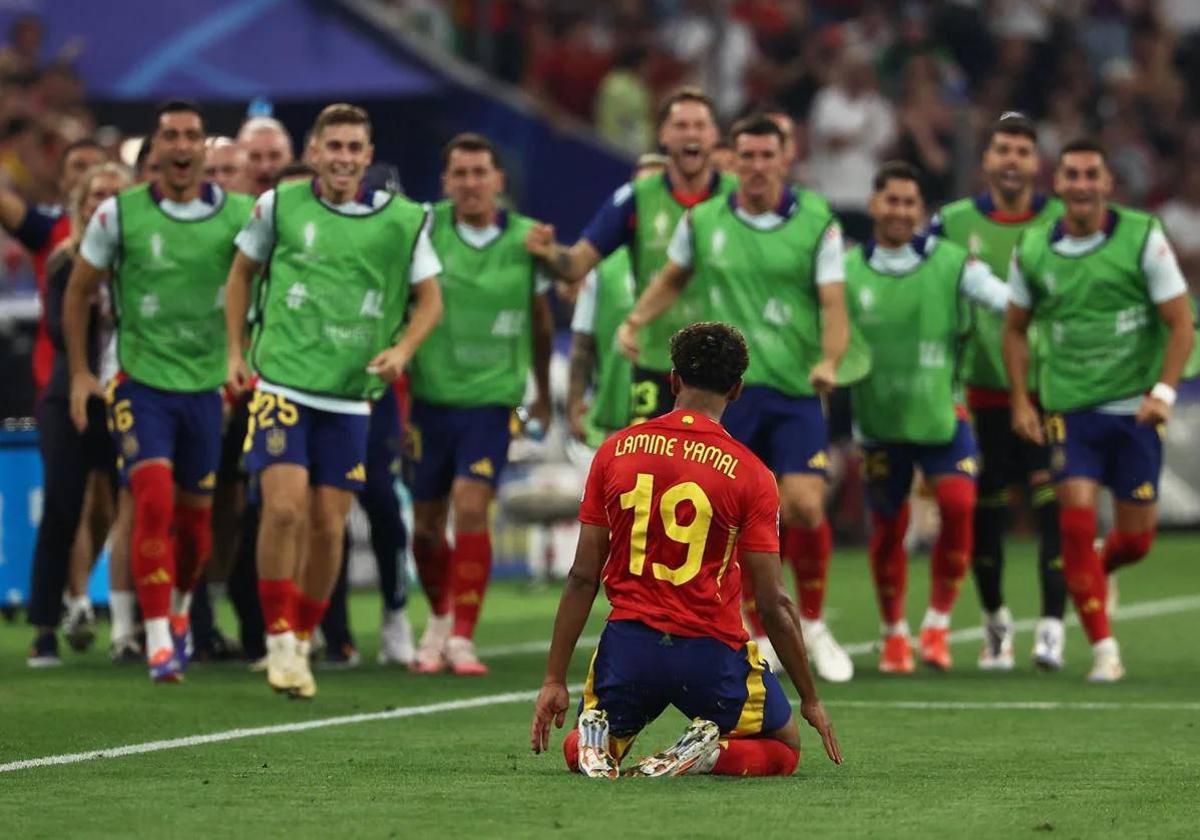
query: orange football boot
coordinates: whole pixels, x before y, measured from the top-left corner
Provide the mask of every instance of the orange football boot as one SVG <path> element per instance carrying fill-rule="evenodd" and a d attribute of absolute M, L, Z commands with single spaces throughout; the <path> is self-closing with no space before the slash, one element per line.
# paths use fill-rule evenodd
<path fill-rule="evenodd" d="M 920 655 L 922 662 L 936 669 L 943 671 L 949 670 L 952 663 L 948 641 L 949 629 L 928 627 L 921 630 L 919 638 Z"/>
<path fill-rule="evenodd" d="M 887 636 L 884 641 L 879 663 L 879 670 L 884 673 L 912 673 L 915 668 L 913 659 L 911 642 L 908 635 L 898 633 Z"/>

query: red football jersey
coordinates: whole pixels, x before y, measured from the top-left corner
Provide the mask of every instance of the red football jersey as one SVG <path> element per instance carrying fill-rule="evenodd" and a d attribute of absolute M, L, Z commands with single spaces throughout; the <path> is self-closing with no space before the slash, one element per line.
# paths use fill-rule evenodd
<path fill-rule="evenodd" d="M 774 476 L 751 451 L 731 437 L 720 424 L 699 413 L 678 410 L 614 434 L 602 444 L 592 463 L 580 512 L 580 521 L 610 529 L 610 548 L 602 579 L 612 608 L 610 620 L 633 619 L 666 633 L 689 637 L 712 637 L 738 649 L 748 640 L 741 618 L 740 551 L 778 552 L 778 493 Z"/>

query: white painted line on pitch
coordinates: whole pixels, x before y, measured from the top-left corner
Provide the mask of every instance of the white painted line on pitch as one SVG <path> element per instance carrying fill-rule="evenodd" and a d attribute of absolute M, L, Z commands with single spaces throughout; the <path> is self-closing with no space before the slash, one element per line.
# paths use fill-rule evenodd
<path fill-rule="evenodd" d="M 72 764 L 210 744 L 261 736 L 293 733 L 332 727 L 398 719 L 519 702 L 531 702 L 536 699 L 537 691 L 504 693 L 416 706 L 398 708 L 376 713 L 362 713 L 291 723 L 248 728 L 240 728 L 215 733 L 133 744 L 78 753 L 55 755 L 0 764 L 0 773 L 51 766 Z M 572 693 L 582 690 L 582 684 L 567 686 Z"/>
<path fill-rule="evenodd" d="M 55 755 L 0 764 L 0 773 L 114 758 L 223 742 L 253 737 L 300 732 L 331 727 L 398 719 L 519 702 L 530 702 L 536 698 L 537 691 L 504 693 L 389 710 L 384 712 L 355 714 L 300 722 L 229 730 L 222 732 L 128 745 L 79 753 Z M 975 709 L 1079 710 L 1200 710 L 1200 703 L 1127 703 L 1032 701 L 985 702 L 957 701 L 831 701 L 830 705 L 869 708 L 966 710 Z M 1146 618 L 1200 609 L 1200 596 L 1186 596 L 1136 604 L 1118 610 L 1115 617 L 1129 619 Z M 973 628 L 950 634 L 952 642 L 981 638 L 981 629 Z M 874 649 L 872 642 L 846 647 L 862 654 Z M 1013 623 L 1017 629 L 1031 629 L 1036 622 L 1029 619 Z M 523 643 L 523 649 L 535 645 L 530 652 L 544 650 L 547 642 Z M 567 687 L 573 693 L 581 690 L 581 684 Z"/>

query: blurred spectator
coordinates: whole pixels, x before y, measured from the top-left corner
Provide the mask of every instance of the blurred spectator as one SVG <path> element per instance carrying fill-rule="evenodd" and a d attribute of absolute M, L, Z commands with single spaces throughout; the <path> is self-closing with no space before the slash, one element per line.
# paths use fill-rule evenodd
<path fill-rule="evenodd" d="M 720 119 L 727 121 L 741 113 L 749 103 L 748 74 L 757 57 L 757 48 L 752 31 L 745 23 L 731 16 L 729 0 L 687 0 L 685 11 L 666 25 L 663 35 L 664 45 L 676 59 L 687 68 L 687 82 L 699 86 L 712 96 Z"/>
<path fill-rule="evenodd" d="M 1081 105 L 1073 96 L 1066 92 L 1059 92 L 1051 99 L 1049 112 L 1045 118 L 1038 122 L 1038 143 L 1040 153 L 1046 166 L 1050 167 L 1064 145 L 1088 133 L 1088 127 Z"/>
<path fill-rule="evenodd" d="M 220 136 L 209 137 L 206 146 L 204 166 L 205 179 L 217 184 L 226 191 L 249 192 L 245 182 L 245 166 L 246 152 L 232 138 Z"/>
<path fill-rule="evenodd" d="M 1166 232 L 1176 252 L 1182 272 L 1187 279 L 1193 294 L 1200 294 L 1200 167 L 1189 166 L 1184 169 L 1182 184 L 1178 195 L 1163 205 L 1158 212 Z"/>
<path fill-rule="evenodd" d="M 0 50 L 0 75 L 6 78 L 23 77 L 31 77 L 39 70 L 43 36 L 43 29 L 40 19 L 35 15 L 21 15 L 12 22 L 9 32 L 9 40 Z"/>
<path fill-rule="evenodd" d="M 653 94 L 646 79 L 648 54 L 644 46 L 633 44 L 622 50 L 613 69 L 604 78 L 597 93 L 595 120 L 596 132 L 632 157 L 652 150 L 655 140 L 655 130 L 653 114 Z"/>
<path fill-rule="evenodd" d="M 809 27 L 809 8 L 803 0 L 785 0 L 776 6 L 778 14 L 774 26 L 759 28 L 758 41 L 760 57 L 754 72 L 754 87 L 761 97 L 777 102 L 784 112 L 792 114 L 807 114 L 821 82 L 822 55 L 827 49 L 828 38 L 822 38 Z"/>
<path fill-rule="evenodd" d="M 558 111 L 590 123 L 593 116 L 596 95 L 601 82 L 613 64 L 610 45 L 591 19 L 583 14 L 564 13 L 551 24 L 552 36 L 540 47 L 534 57 L 526 85 L 552 112 Z"/>
<path fill-rule="evenodd" d="M 925 200 L 934 207 L 954 197 L 954 115 L 941 93 L 938 68 L 930 54 L 913 56 L 908 66 L 905 95 L 899 110 L 900 129 L 897 156 L 916 165 L 922 171 Z"/>
<path fill-rule="evenodd" d="M 847 50 L 836 69 L 831 84 L 817 93 L 809 120 L 810 178 L 813 188 L 825 195 L 841 218 L 847 235 L 860 241 L 870 236 L 871 223 L 866 211 L 871 189 L 871 179 L 895 139 L 895 120 L 893 108 L 878 92 L 873 71 L 866 58 L 855 50 Z"/>

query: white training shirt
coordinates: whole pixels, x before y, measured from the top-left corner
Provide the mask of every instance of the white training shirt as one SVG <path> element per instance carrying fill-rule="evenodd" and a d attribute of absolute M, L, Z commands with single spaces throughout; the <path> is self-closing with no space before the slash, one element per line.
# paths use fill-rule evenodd
<path fill-rule="evenodd" d="M 116 197 L 110 197 L 102 202 L 97 208 L 87 226 L 80 247 L 80 254 L 89 264 L 99 269 L 110 269 L 114 265 L 121 243 L 120 221 Z M 222 207 L 225 192 L 216 184 L 212 185 L 214 203 L 209 203 L 198 197 L 182 204 L 163 197 L 159 202 L 159 207 L 169 217 L 182 221 L 198 221 L 213 215 Z"/>
<path fill-rule="evenodd" d="M 1150 299 L 1155 304 L 1161 304 L 1187 293 L 1187 285 L 1178 264 L 1176 256 L 1159 224 L 1153 222 L 1142 255 L 1142 269 Z M 1104 243 L 1108 235 L 1102 230 L 1086 237 L 1063 236 L 1050 246 L 1056 253 L 1066 256 L 1080 256 L 1094 250 Z M 1032 294 L 1014 253 L 1009 272 L 1010 301 L 1016 306 L 1028 310 L 1033 307 Z M 1094 408 L 1098 413 L 1130 415 L 1137 413 L 1143 398 L 1139 395 L 1103 404 Z"/>
<path fill-rule="evenodd" d="M 504 231 L 499 225 L 493 223 L 482 228 L 478 228 L 461 221 L 456 221 L 455 226 L 457 233 L 463 240 L 476 249 L 481 249 L 485 248 L 498 238 Z M 539 268 L 535 268 L 534 278 L 535 294 L 546 294 L 552 286 L 552 279 Z M 428 213 L 431 209 L 431 205 L 425 204 Z"/>
<path fill-rule="evenodd" d="M 968 259 L 960 280 L 960 292 L 979 304 L 997 313 L 1004 313 L 1009 299 L 1009 290 L 1005 283 L 994 275 L 985 263 L 972 257 Z M 899 248 L 892 249 L 876 244 L 869 259 L 869 266 L 876 271 L 884 274 L 901 275 L 913 271 L 938 245 L 937 238 L 931 236 L 925 250 L 925 257 L 918 253 L 910 242 Z"/>
<path fill-rule="evenodd" d="M 277 190 L 271 189 L 259 196 L 250 217 L 235 239 L 238 249 L 250 259 L 261 263 L 266 261 L 276 241 L 274 226 L 274 206 Z M 260 378 L 258 388 L 263 391 L 283 396 L 299 404 L 332 413 L 370 415 L 371 409 L 369 401 L 349 400 L 310 394 L 279 385 Z M 434 277 L 442 271 L 442 266 L 429 238 L 426 223 L 419 235 L 413 253 L 409 275 L 410 284 L 415 285 Z M 367 215 L 385 204 L 392 196 L 384 191 L 374 191 L 371 205 L 353 201 L 335 205 L 321 199 L 330 209 L 349 215 Z"/>
<path fill-rule="evenodd" d="M 816 255 L 815 280 L 817 285 L 844 282 L 844 253 L 842 231 L 836 222 L 831 224 L 823 236 Z M 666 253 L 671 261 L 683 268 L 692 268 L 694 259 L 692 241 L 691 212 L 681 218 L 675 229 Z M 735 207 L 735 213 L 742 221 L 759 230 L 768 230 L 778 227 L 788 220 L 773 210 L 760 214 L 752 214 L 741 207 Z"/>

